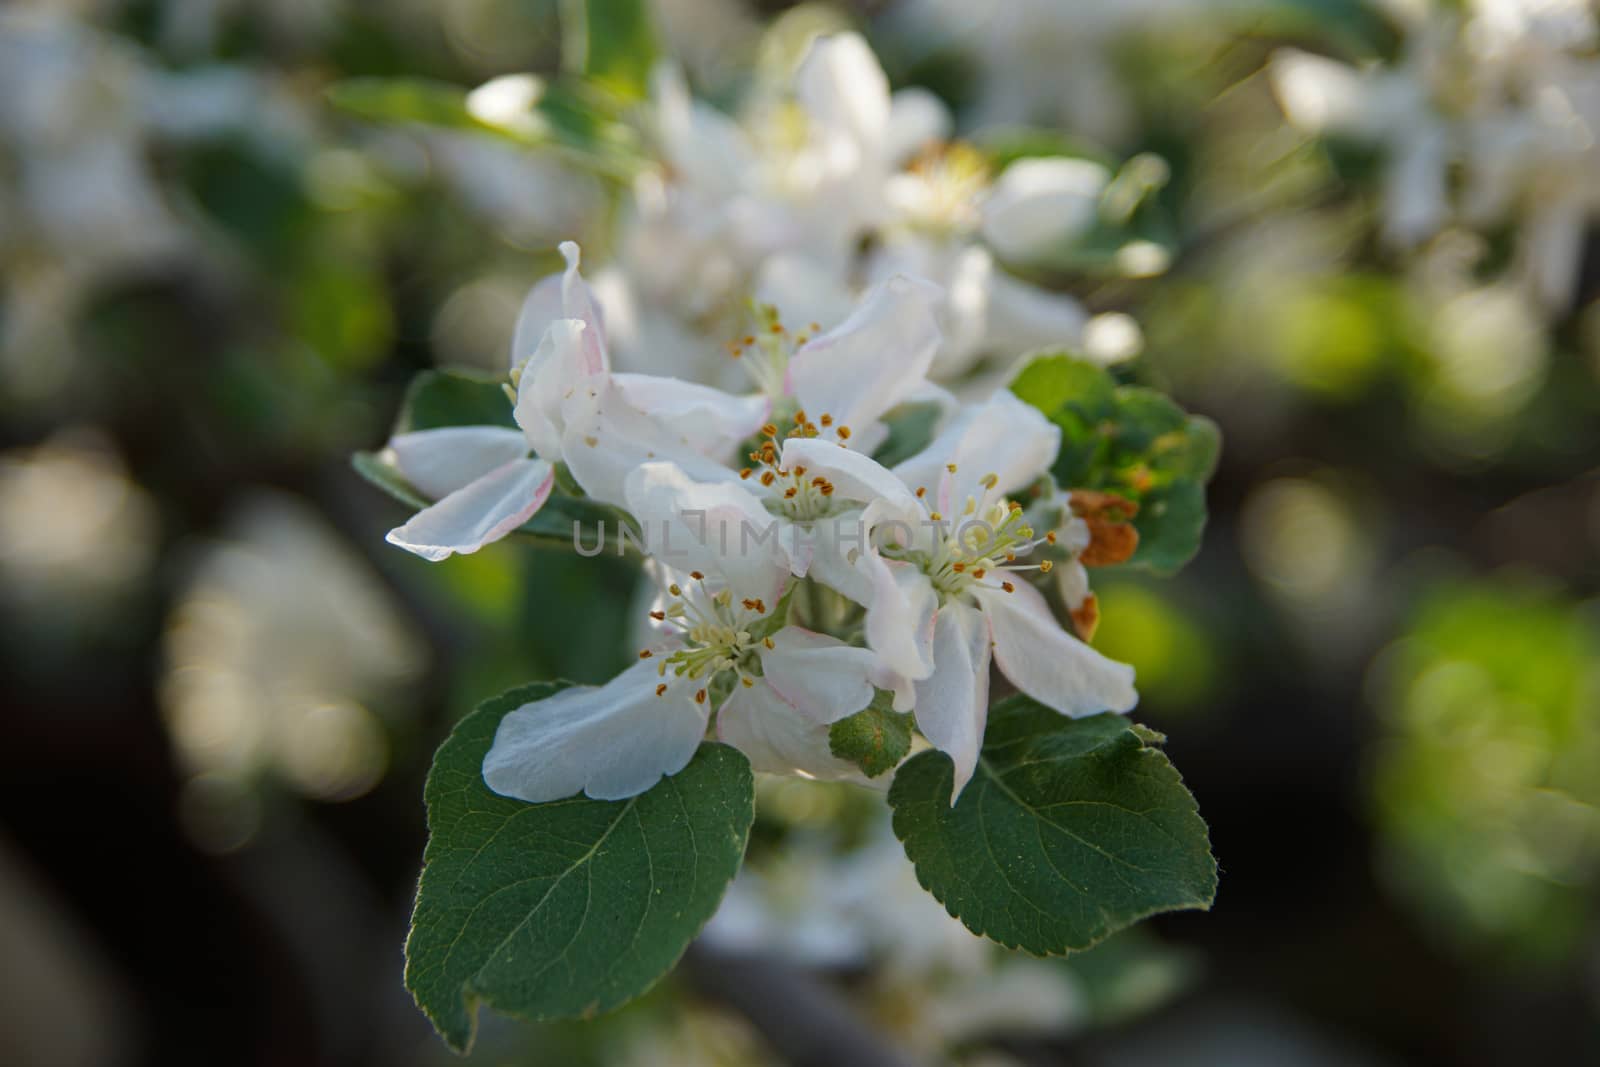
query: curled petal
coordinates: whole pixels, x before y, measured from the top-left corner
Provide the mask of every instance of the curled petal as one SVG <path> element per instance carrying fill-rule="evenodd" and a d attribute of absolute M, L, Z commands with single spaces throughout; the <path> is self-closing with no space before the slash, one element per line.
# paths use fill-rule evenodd
<path fill-rule="evenodd" d="M 561 458 L 562 436 L 565 426 L 564 407 L 581 383 L 590 379 L 584 337 L 591 330 L 581 319 L 561 318 L 550 323 L 534 351 L 527 359 L 518 378 L 514 416 L 528 443 L 540 456 L 553 462 Z"/>
<path fill-rule="evenodd" d="M 395 435 L 389 442 L 398 470 L 422 493 L 433 499 L 441 498 L 508 462 L 526 455 L 529 446 L 522 433 L 509 428 L 490 426 L 460 426 L 417 431 Z"/>
<path fill-rule="evenodd" d="M 1017 583 L 1012 593 L 979 587 L 974 592 L 988 620 L 993 637 L 995 657 L 1001 671 L 1025 694 L 1065 715 L 1080 717 L 1108 711 L 1121 713 L 1131 710 L 1137 703 L 1133 667 L 1113 661 L 1063 630 L 1052 615 L 1042 595 L 1029 585 Z"/>
<path fill-rule="evenodd" d="M 918 727 L 934 746 L 950 756 L 955 766 L 952 804 L 975 771 L 986 722 L 988 703 L 990 649 L 990 629 L 981 611 L 969 605 L 953 601 L 940 608 L 934 626 L 933 653 L 936 666 L 931 676 L 915 683 L 915 715 Z"/>
<path fill-rule="evenodd" d="M 587 327 L 588 333 L 583 339 L 582 368 L 585 373 L 600 373 L 607 368 L 603 322 L 594 295 L 579 273 L 579 247 L 568 240 L 559 246 L 567 265 L 563 274 L 547 276 L 534 285 L 525 299 L 514 330 L 510 359 L 511 369 L 521 366 L 540 344 L 551 324 L 561 318 L 578 319 Z"/>
<path fill-rule="evenodd" d="M 679 682 L 657 697 L 658 674 L 652 662 L 640 662 L 601 687 L 575 686 L 516 709 L 503 718 L 483 765 L 484 780 L 495 793 L 539 804 L 583 793 L 598 800 L 620 800 L 642 793 L 664 776 L 675 774 L 687 765 L 704 736 L 708 705 L 695 701 L 692 685 Z"/>
<path fill-rule="evenodd" d="M 905 276 L 894 276 L 875 286 L 844 322 L 801 347 L 788 366 L 788 390 L 813 420 L 830 414 L 835 424 L 862 431 L 875 426 L 882 415 L 911 394 L 923 382 L 941 339 L 936 312 L 943 293 L 933 284 Z"/>
<path fill-rule="evenodd" d="M 501 465 L 413 516 L 407 523 L 387 533 L 387 541 L 434 562 L 456 554 L 469 554 L 503 537 L 530 519 L 549 497 L 554 478 L 553 466 L 542 459 L 519 458 Z"/>

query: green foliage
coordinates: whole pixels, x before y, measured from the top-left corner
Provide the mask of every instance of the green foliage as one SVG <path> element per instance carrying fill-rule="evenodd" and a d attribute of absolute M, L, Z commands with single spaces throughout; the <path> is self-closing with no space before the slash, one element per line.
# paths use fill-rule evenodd
<path fill-rule="evenodd" d="M 1064 352 L 1039 353 L 1012 382 L 1012 392 L 1047 415 L 1062 431 L 1062 444 L 1052 472 L 1062 488 L 1110 491 L 1140 504 L 1134 523 L 1141 541 L 1130 563 L 1164 575 L 1178 571 L 1198 550 L 1206 520 L 1204 487 L 1215 469 L 1221 442 L 1217 426 L 1205 417 L 1188 415 L 1162 393 L 1136 386 L 1121 386 L 1102 368 Z"/>
<path fill-rule="evenodd" d="M 467 90 L 450 83 L 420 78 L 392 77 L 357 77 L 338 82 L 327 88 L 327 97 L 334 106 L 355 116 L 378 122 L 411 122 L 434 126 L 490 132 L 503 132 L 501 128 L 482 122 L 471 114 L 466 104 Z"/>
<path fill-rule="evenodd" d="M 1526 959 L 1559 962 L 1569 959 L 1595 921 L 1600 873 L 1600 625 L 1577 604 L 1533 583 L 1500 578 L 1438 587 L 1428 594 L 1404 635 L 1381 660 L 1386 728 L 1372 778 L 1386 873 L 1436 931 L 1466 946 Z"/>
<path fill-rule="evenodd" d="M 868 707 L 857 713 L 832 724 L 829 731 L 830 750 L 835 757 L 855 763 L 869 777 L 875 777 L 897 766 L 910 751 L 912 715 L 892 711 L 890 694 L 880 691 Z"/>
<path fill-rule="evenodd" d="M 753 778 L 745 759 L 728 746 L 705 743 L 685 770 L 628 801 L 607 802 L 578 797 L 534 805 L 490 793 L 482 778 L 482 763 L 504 714 L 563 688 L 561 683 L 538 683 L 487 701 L 459 724 L 436 755 L 425 789 L 430 834 L 406 951 L 406 985 L 447 1043 L 459 1052 L 472 1044 L 478 1003 L 529 1020 L 587 1017 L 614 1009 L 648 989 L 670 968 L 714 911 L 740 864 L 753 817 Z"/>
<path fill-rule="evenodd" d="M 499 381 L 484 376 L 457 371 L 426 370 L 417 374 L 408 388 L 397 420 L 396 433 L 460 426 L 499 426 L 515 428 L 512 404 Z"/>
<path fill-rule="evenodd" d="M 889 796 L 895 830 L 914 865 L 920 882 L 971 930 L 1008 946 L 1047 956 L 1081 950 L 1149 915 L 1170 910 L 1210 908 L 1218 877 L 1205 826 L 1175 768 L 1122 717 L 1104 714 L 1074 721 L 1019 695 L 991 708 L 979 769 L 952 807 L 953 764 L 936 750 L 917 755 L 899 770 Z"/>
<path fill-rule="evenodd" d="M 650 73 L 658 54 L 655 32 L 646 0 L 563 0 L 563 61 L 565 67 L 625 99 L 636 100 L 648 95 Z"/>

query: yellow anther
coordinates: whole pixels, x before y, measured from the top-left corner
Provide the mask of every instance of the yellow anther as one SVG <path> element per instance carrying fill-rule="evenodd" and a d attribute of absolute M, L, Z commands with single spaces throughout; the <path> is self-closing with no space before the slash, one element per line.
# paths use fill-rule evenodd
<path fill-rule="evenodd" d="M 1053 568 L 1053 561 L 1046 559 L 1041 561 L 1039 565 L 1041 573 L 1047 574 L 1050 573 Z"/>

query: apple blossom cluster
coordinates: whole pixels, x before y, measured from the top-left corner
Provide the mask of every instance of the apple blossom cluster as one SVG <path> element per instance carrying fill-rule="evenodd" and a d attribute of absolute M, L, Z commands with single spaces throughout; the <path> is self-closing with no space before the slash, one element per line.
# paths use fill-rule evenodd
<path fill-rule="evenodd" d="M 1115 312 L 1092 320 L 1075 298 L 1034 285 L 1017 273 L 1092 227 L 1114 174 L 1098 161 L 1054 155 L 1017 159 L 996 173 L 984 154 L 964 141 L 950 141 L 953 119 L 935 95 L 916 87 L 892 93 L 879 61 L 859 34 L 822 36 L 812 44 L 787 84 L 757 84 L 734 116 L 693 98 L 678 68 L 658 64 L 640 125 L 657 161 L 634 179 L 614 234 L 615 260 L 594 279 L 607 304 L 609 337 L 619 366 L 725 385 L 737 380 L 726 365 L 721 346 L 738 327 L 750 299 L 780 308 L 789 321 L 837 326 L 867 290 L 900 273 L 930 279 L 946 291 L 937 313 L 942 334 L 927 375 L 940 383 L 955 383 L 977 369 L 988 369 L 981 388 L 997 385 L 1021 355 L 1044 344 L 1084 344 L 1107 361 L 1132 355 L 1140 343 L 1132 320 Z M 496 119 L 526 107 L 527 82 L 515 76 L 482 86 L 468 102 L 477 113 Z"/>
<path fill-rule="evenodd" d="M 758 304 L 727 358 L 748 373 L 751 389 L 739 394 L 677 379 L 612 370 L 604 309 L 579 272 L 579 250 L 564 243 L 567 269 L 532 288 L 517 324 L 505 392 L 517 427 L 453 427 L 400 433 L 389 442 L 395 467 L 434 502 L 388 535 L 390 542 L 431 560 L 475 551 L 533 519 L 564 472 L 587 498 L 627 513 L 658 589 L 637 663 L 601 687 L 570 687 L 505 715 L 483 768 L 494 792 L 537 803 L 583 794 L 608 801 L 637 795 L 686 766 L 708 732 L 743 752 L 756 770 L 831 779 L 863 777 L 830 751 L 828 726 L 881 700 L 899 712 L 913 712 L 922 736 L 953 759 L 957 794 L 974 773 L 988 713 L 990 658 L 1017 689 L 1065 716 L 1128 711 L 1136 703 L 1132 668 L 1105 658 L 1059 624 L 1037 582 L 1054 572 L 1071 609 L 1088 600 L 1081 561 L 1094 558 L 1094 523 L 1077 514 L 1049 479 L 1061 429 L 1009 391 L 942 409 L 941 427 L 922 451 L 889 467 L 872 458 L 890 432 L 886 415 L 931 393 L 927 377 L 942 344 L 940 288 L 900 273 L 880 280 L 833 329 L 790 326 L 778 308 Z"/>

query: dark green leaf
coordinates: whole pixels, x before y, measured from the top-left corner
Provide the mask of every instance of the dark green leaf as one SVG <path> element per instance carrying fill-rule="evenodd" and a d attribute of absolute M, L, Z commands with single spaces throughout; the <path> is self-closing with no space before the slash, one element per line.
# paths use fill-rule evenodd
<path fill-rule="evenodd" d="M 1062 430 L 1062 443 L 1051 473 L 1062 488 L 1100 490 L 1128 498 L 1141 506 L 1134 520 L 1141 544 L 1128 564 L 1167 574 L 1180 569 L 1198 550 L 1206 520 L 1204 487 L 1214 471 L 1220 450 L 1220 434 L 1215 424 L 1204 417 L 1188 415 L 1164 394 L 1137 386 L 1121 386 L 1102 368 L 1064 351 L 1037 354 L 1021 371 L 1010 387 L 1017 395 L 1047 415 Z"/>
<path fill-rule="evenodd" d="M 418 373 L 407 390 L 396 425 L 396 433 L 448 427 L 484 425 L 514 427 L 513 405 L 499 380 L 458 371 L 429 370 Z"/>
<path fill-rule="evenodd" d="M 545 804 L 526 804 L 488 791 L 480 767 L 504 714 L 560 689 L 560 682 L 527 686 L 486 702 L 459 724 L 436 755 L 425 788 L 430 834 L 406 951 L 406 985 L 449 1046 L 462 1051 L 471 1045 L 479 1003 L 528 1020 L 586 1017 L 611 1010 L 644 992 L 669 970 L 716 908 L 740 864 L 753 816 L 753 780 L 748 764 L 734 749 L 707 742 L 686 768 L 638 797 L 613 803 L 579 797 Z"/>
<path fill-rule="evenodd" d="M 832 724 L 829 731 L 830 750 L 835 757 L 854 763 L 869 777 L 875 777 L 897 766 L 906 756 L 910 750 L 912 716 L 908 713 L 899 713 L 892 710 L 888 694 L 880 692 L 866 709 Z"/>
<path fill-rule="evenodd" d="M 1171 910 L 1209 908 L 1216 890 L 1216 866 L 1196 803 L 1163 753 L 1146 745 L 1127 719 L 1109 714 L 1070 720 L 1020 695 L 991 708 L 982 755 L 975 775 L 952 807 L 953 766 L 948 756 L 930 749 L 900 767 L 889 795 L 895 829 L 916 869 L 920 883 L 974 932 L 1036 954 L 1060 954 L 1083 949 L 1148 915 Z"/>

